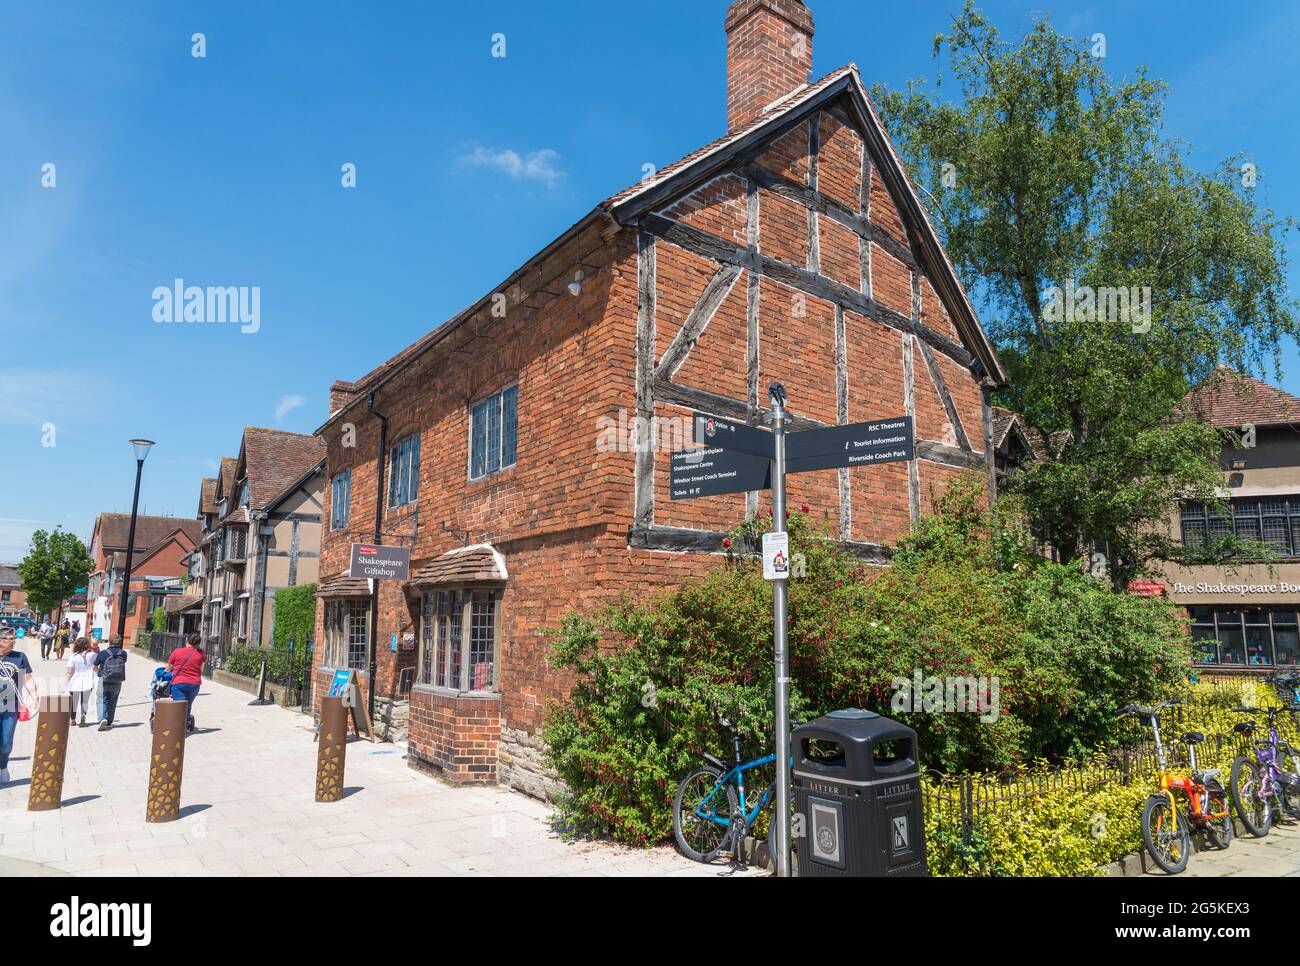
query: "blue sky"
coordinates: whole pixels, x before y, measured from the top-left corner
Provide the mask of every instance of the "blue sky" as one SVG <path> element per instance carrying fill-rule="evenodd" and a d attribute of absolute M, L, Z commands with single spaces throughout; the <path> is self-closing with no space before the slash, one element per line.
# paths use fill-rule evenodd
<path fill-rule="evenodd" d="M 5 463 L 0 490 L 0 560 L 20 559 L 32 529 L 60 524 L 87 538 L 97 512 L 129 510 L 134 466 L 127 438 L 141 434 L 159 441 L 146 465 L 141 501 L 147 512 L 193 515 L 200 480 L 236 450 L 243 425 L 310 432 L 324 419 L 331 380 L 357 377 L 483 294 L 607 195 L 719 135 L 725 127 L 723 0 L 424 3 L 241 2 L 33 3 L 0 0 L 0 440 Z M 1189 143 L 1200 166 L 1242 151 L 1260 167 L 1260 190 L 1274 209 L 1300 215 L 1300 77 L 1293 68 L 1300 41 L 1300 5 L 1124 2 L 1039 6 L 998 0 L 982 6 L 1004 32 L 1018 34 L 1044 8 L 1060 28 L 1079 36 L 1106 33 L 1108 67 L 1120 77 L 1141 63 L 1170 84 L 1166 132 Z M 816 75 L 855 60 L 868 83 L 935 77 L 930 42 L 959 8 L 959 0 L 917 3 L 812 0 Z M 179 277 L 189 284 L 259 286 L 261 328 L 253 335 L 232 326 L 155 324 L 151 292 Z M 1300 393 L 1300 361 L 1288 346 L 1284 386 Z M 342 189 L 340 167 L 356 164 L 357 188 Z M 193 33 L 205 34 L 206 58 L 191 56 Z M 506 35 L 506 58 L 490 56 L 495 33 Z M 55 164 L 56 188 L 40 186 L 46 163 Z M 41 445 L 46 423 L 55 424 L 55 446 Z"/>

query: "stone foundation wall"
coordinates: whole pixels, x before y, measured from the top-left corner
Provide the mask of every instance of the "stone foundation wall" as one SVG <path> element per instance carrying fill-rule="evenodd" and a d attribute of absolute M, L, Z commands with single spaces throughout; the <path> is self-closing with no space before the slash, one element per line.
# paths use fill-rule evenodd
<path fill-rule="evenodd" d="M 516 790 L 545 801 L 553 801 L 563 786 L 554 773 L 544 762 L 543 754 L 545 743 L 540 735 L 532 735 L 524 731 L 502 726 L 498 750 L 498 762 L 499 782 Z"/>

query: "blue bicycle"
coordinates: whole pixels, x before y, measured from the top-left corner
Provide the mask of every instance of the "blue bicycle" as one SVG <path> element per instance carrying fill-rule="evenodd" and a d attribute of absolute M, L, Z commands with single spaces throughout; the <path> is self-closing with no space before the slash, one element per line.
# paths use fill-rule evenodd
<path fill-rule="evenodd" d="M 734 765 L 729 768 L 719 759 L 706 753 L 702 755 L 705 763 L 688 774 L 679 784 L 673 804 L 673 826 L 677 845 L 683 854 L 696 861 L 707 863 L 723 855 L 731 855 L 738 860 L 740 844 L 775 797 L 775 753 L 746 761 L 742 759 L 739 730 L 724 718 L 721 723 L 733 733 Z M 774 826 L 769 817 L 769 851 L 773 850 Z"/>

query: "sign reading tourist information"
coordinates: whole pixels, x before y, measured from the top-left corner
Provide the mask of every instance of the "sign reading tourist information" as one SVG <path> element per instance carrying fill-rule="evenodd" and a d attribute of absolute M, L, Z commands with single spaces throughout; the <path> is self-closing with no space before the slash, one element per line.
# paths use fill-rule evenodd
<path fill-rule="evenodd" d="M 349 576 L 362 578 L 407 580 L 409 575 L 410 548 L 353 543 L 351 549 Z"/>
<path fill-rule="evenodd" d="M 841 426 L 834 426 L 786 434 L 787 474 L 824 469 L 876 465 L 881 463 L 912 460 L 914 453 L 913 419 L 910 415 Z"/>
<path fill-rule="evenodd" d="M 706 448 L 670 453 L 671 496 L 673 500 L 767 489 L 771 486 L 772 435 L 762 429 L 696 414 L 694 439 Z M 866 466 L 914 459 L 913 416 L 903 416 L 841 426 L 833 426 L 786 434 L 786 473 Z"/>

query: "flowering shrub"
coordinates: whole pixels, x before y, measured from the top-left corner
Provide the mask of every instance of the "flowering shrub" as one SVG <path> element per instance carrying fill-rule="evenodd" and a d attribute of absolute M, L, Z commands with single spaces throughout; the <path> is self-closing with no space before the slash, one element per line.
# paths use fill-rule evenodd
<path fill-rule="evenodd" d="M 789 517 L 791 553 L 803 555 L 804 573 L 789 585 L 790 704 L 796 723 L 840 707 L 864 706 L 916 728 L 924 765 L 946 772 L 1007 769 L 1035 760 L 1087 756 L 1096 745 L 1114 744 L 1122 734 L 1111 712 L 1125 702 L 1150 702 L 1184 682 L 1191 652 L 1186 623 L 1168 600 L 1119 595 L 1077 567 L 1053 564 L 1031 554 L 1013 505 L 990 513 L 976 482 L 951 483 L 933 516 L 921 520 L 884 570 L 864 565 L 814 526 L 803 508 Z M 570 614 L 555 633 L 551 665 L 569 671 L 576 683 L 567 699 L 551 707 L 544 727 L 549 760 L 569 790 L 560 804 L 561 817 L 575 833 L 605 835 L 630 844 L 655 843 L 671 834 L 671 801 L 677 782 L 706 752 L 730 761 L 730 737 L 717 721 L 719 713 L 738 724 L 747 755 L 769 750 L 772 742 L 772 590 L 752 552 L 769 521 L 749 520 L 732 533 L 724 562 L 715 571 L 648 604 L 628 600 L 597 615 Z M 1000 681 L 996 715 L 894 709 L 899 683 L 919 672 L 927 677 L 976 676 Z M 1009 832 L 992 826 L 981 832 L 998 855 Z"/>

